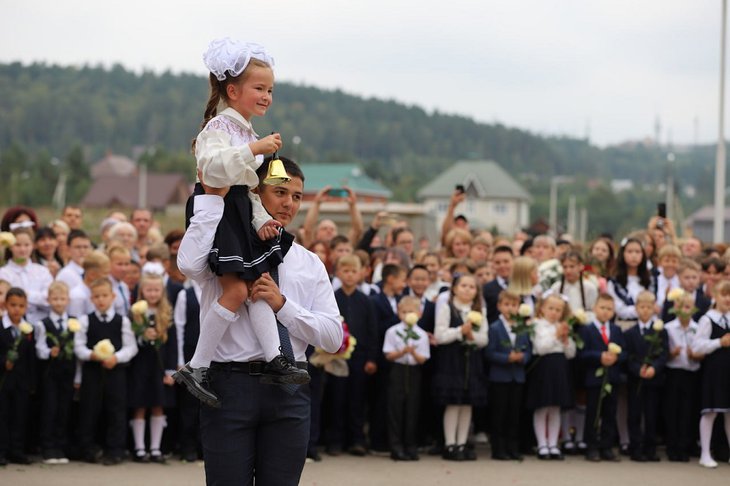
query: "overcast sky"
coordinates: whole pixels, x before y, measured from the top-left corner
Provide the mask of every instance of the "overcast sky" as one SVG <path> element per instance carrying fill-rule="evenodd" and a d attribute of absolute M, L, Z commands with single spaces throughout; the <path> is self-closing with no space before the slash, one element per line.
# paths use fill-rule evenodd
<path fill-rule="evenodd" d="M 0 0 L 0 62 L 45 62 L 64 65 L 120 63 L 135 70 L 207 73 L 200 57 L 212 38 L 227 36 L 263 43 L 276 59 L 277 80 L 341 89 L 352 94 L 395 100 L 432 110 L 465 115 L 484 122 L 497 122 L 543 134 L 585 136 L 588 129 L 592 140 L 602 145 L 654 135 L 655 118 L 660 117 L 663 143 L 670 138 L 676 143 L 711 142 L 717 138 L 721 0 L 447 0 L 300 0 L 296 1 L 154 0 L 97 1 L 63 0 L 14 1 Z"/>

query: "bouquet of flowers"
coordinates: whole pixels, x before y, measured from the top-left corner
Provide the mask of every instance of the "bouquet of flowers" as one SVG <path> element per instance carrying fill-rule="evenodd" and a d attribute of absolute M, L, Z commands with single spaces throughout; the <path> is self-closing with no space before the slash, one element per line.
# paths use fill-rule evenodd
<path fill-rule="evenodd" d="M 654 332 L 650 334 L 648 333 L 643 336 L 644 340 L 648 343 L 649 347 L 643 360 L 643 364 L 642 368 L 648 366 L 662 354 L 662 332 L 664 328 L 664 322 L 660 319 L 656 319 L 652 325 L 652 329 Z M 637 388 L 637 394 L 640 393 L 643 382 L 641 379 Z"/>
<path fill-rule="evenodd" d="M 340 316 L 343 329 L 343 341 L 339 350 L 335 353 L 328 353 L 320 348 L 315 348 L 314 353 L 309 357 L 309 362 L 315 366 L 324 368 L 325 371 L 337 377 L 345 377 L 349 376 L 349 369 L 347 362 L 351 357 L 357 342 L 356 338 L 349 333 L 349 328 L 344 319 L 344 317 Z"/>
<path fill-rule="evenodd" d="M 599 430 L 602 404 L 605 397 L 612 392 L 612 385 L 608 382 L 609 374 L 608 366 L 602 366 L 595 371 L 595 377 L 603 377 L 599 398 L 596 417 L 594 425 L 597 431 Z M 617 356 L 621 354 L 622 349 L 617 343 L 609 343 L 607 351 Z"/>
<path fill-rule="evenodd" d="M 74 334 L 80 330 L 81 326 L 79 321 L 73 317 L 68 320 L 67 328 L 61 332 L 60 337 L 50 333 L 47 334 L 47 338 L 56 346 L 60 348 L 58 358 L 64 360 L 69 360 L 73 359 L 74 355 L 73 349 L 74 345 Z"/>
<path fill-rule="evenodd" d="M 532 338 L 534 335 L 534 328 L 529 321 L 532 314 L 532 310 L 529 305 L 523 303 L 518 308 L 517 313 L 509 317 L 515 322 L 512 327 L 512 331 L 518 336 L 525 334 Z"/>
<path fill-rule="evenodd" d="M 560 281 L 563 274 L 562 265 L 558 259 L 553 258 L 542 262 L 538 267 L 539 283 L 540 287 L 543 291 L 548 289 L 556 282 Z"/>

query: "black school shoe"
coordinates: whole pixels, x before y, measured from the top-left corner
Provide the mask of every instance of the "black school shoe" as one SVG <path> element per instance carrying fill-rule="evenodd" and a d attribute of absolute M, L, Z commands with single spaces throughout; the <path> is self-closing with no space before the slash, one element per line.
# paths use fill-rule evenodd
<path fill-rule="evenodd" d="M 311 378 L 307 371 L 298 368 L 283 355 L 281 353 L 265 365 L 260 380 L 261 384 L 290 384 L 301 385 L 308 384 Z"/>
<path fill-rule="evenodd" d="M 176 382 L 180 384 L 185 385 L 189 392 L 204 403 L 215 408 L 220 408 L 220 401 L 216 395 L 207 387 L 208 379 L 208 368 L 203 367 L 197 368 L 192 368 L 188 362 L 183 367 L 172 375 Z"/>

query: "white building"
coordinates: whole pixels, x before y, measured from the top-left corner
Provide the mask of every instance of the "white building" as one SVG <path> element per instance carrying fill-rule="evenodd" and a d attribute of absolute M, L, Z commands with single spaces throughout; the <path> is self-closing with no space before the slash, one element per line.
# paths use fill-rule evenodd
<path fill-rule="evenodd" d="M 418 196 L 429 212 L 433 214 L 438 228 L 440 228 L 448 208 L 450 199 L 457 185 L 463 185 L 467 196 L 465 202 L 456 207 L 455 215 L 464 215 L 468 220 L 472 228 L 490 229 L 495 226 L 501 234 L 510 235 L 516 231 L 529 225 L 529 206 L 531 199 L 529 193 L 498 164 L 493 161 L 459 161 L 420 190 Z"/>

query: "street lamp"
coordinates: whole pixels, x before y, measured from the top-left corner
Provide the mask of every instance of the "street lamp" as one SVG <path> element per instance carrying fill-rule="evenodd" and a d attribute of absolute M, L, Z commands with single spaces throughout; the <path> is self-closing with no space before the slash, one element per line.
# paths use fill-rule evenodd
<path fill-rule="evenodd" d="M 726 173 L 726 162 L 724 134 L 724 99 L 725 65 L 726 23 L 727 0 L 723 0 L 722 5 L 721 32 L 721 44 L 719 106 L 719 129 L 716 156 L 715 181 L 713 233 L 713 242 L 720 243 L 724 241 L 725 219 L 725 195 Z"/>
<path fill-rule="evenodd" d="M 570 176 L 559 175 L 557 176 L 553 176 L 550 181 L 550 193 L 549 222 L 550 230 L 557 239 L 558 235 L 557 226 L 557 193 L 559 184 L 573 183 L 574 177 Z"/>

